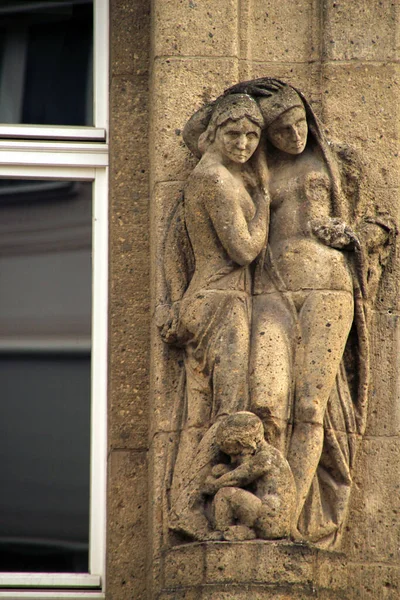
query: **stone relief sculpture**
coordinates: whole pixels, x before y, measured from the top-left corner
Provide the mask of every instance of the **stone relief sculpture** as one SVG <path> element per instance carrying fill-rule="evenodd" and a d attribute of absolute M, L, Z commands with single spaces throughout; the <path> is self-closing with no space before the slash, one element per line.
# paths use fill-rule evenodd
<path fill-rule="evenodd" d="M 176 207 L 165 244 L 165 272 L 169 296 L 167 305 L 159 307 L 157 316 L 164 341 L 183 347 L 186 381 L 180 401 L 180 433 L 169 496 L 171 529 L 192 539 L 270 539 L 288 536 L 332 549 L 338 545 L 348 504 L 357 442 L 365 430 L 369 374 L 368 307 L 372 305 L 395 230 L 390 218 L 374 208 L 372 200 L 363 194 L 360 161 L 348 147 L 329 144 L 309 103 L 297 89 L 276 79 L 264 78 L 232 86 L 224 95 L 197 111 L 184 128 L 184 139 L 190 150 L 201 159 L 186 184 L 183 202 Z"/>
<path fill-rule="evenodd" d="M 230 457 L 230 464 L 220 463 L 214 466 L 204 485 L 203 490 L 206 494 L 213 496 L 211 520 L 216 531 L 221 532 L 221 536 L 224 540 L 233 541 L 259 538 L 264 539 L 288 538 L 295 509 L 294 501 L 296 497 L 294 480 L 289 464 L 280 452 L 265 440 L 265 430 L 262 422 L 254 413 L 242 411 L 233 414 L 221 420 L 216 431 L 216 444 L 219 451 Z"/>

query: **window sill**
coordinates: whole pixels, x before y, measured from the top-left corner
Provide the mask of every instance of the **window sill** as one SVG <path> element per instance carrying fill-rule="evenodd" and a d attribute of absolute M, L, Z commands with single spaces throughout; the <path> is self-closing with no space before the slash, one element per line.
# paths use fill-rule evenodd
<path fill-rule="evenodd" d="M 105 594 L 99 591 L 53 591 L 37 590 L 35 591 L 22 589 L 11 591 L 0 591 L 0 599 L 3 600 L 105 600 Z"/>
<path fill-rule="evenodd" d="M 5 600 L 23 599 L 36 600 L 58 600 L 62 599 L 69 600 L 104 600 L 105 596 L 101 591 L 101 579 L 99 575 L 81 574 L 53 573 L 2 573 L 0 577 L 0 593 L 0 599 Z M 60 588 L 59 592 L 56 588 Z"/>
<path fill-rule="evenodd" d="M 68 140 L 83 141 L 104 142 L 106 139 L 106 132 L 104 128 L 76 126 L 57 126 L 35 125 L 12 125 L 0 124 L 0 138 L 28 139 L 55 140 Z"/>

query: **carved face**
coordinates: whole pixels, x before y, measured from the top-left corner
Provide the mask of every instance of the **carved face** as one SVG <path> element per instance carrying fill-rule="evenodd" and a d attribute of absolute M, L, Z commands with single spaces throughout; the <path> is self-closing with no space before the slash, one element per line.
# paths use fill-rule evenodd
<path fill-rule="evenodd" d="M 244 117 L 236 121 L 229 120 L 217 129 L 214 146 L 218 150 L 231 161 L 242 164 L 248 161 L 253 154 L 257 147 L 260 139 L 261 128 L 246 117 Z"/>
<path fill-rule="evenodd" d="M 275 147 L 289 154 L 295 155 L 302 153 L 306 145 L 307 140 L 308 128 L 305 111 L 303 107 L 298 106 L 290 109 L 284 113 L 274 121 L 270 125 L 267 130 L 267 137 Z"/>
<path fill-rule="evenodd" d="M 250 446 L 246 446 L 242 444 L 238 441 L 232 438 L 225 440 L 223 444 L 221 444 L 220 448 L 222 451 L 233 459 L 236 457 L 243 456 L 254 453 L 254 449 Z"/>

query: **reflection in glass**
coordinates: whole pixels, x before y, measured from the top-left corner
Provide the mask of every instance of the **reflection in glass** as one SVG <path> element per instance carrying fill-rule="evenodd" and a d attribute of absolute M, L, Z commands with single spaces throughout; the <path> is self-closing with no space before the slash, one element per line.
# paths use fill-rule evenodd
<path fill-rule="evenodd" d="M 0 8 L 0 122 L 9 124 L 14 123 L 48 125 L 92 125 L 92 59 L 93 13 L 92 0 L 1 0 Z"/>
<path fill-rule="evenodd" d="M 90 410 L 91 258 L 91 184 L 78 182 L 19 180 L 17 187 L 6 180 L 0 180 L 0 388 L 3 392 L 0 407 L 0 480 L 3 484 L 0 499 L 0 571 L 23 572 L 88 572 Z"/>

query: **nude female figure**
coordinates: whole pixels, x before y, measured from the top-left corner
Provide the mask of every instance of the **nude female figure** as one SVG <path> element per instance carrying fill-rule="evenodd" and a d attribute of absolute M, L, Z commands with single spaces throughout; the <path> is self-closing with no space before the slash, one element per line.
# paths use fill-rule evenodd
<path fill-rule="evenodd" d="M 262 416 L 263 412 L 274 419 L 280 433 L 275 443 L 286 455 L 294 476 L 297 490 L 296 509 L 292 525 L 292 537 L 297 540 L 334 542 L 342 522 L 351 482 L 351 470 L 354 459 L 354 437 L 364 431 L 368 356 L 365 314 L 367 265 L 362 258 L 372 246 L 387 240 L 387 230 L 372 222 L 366 224 L 356 205 L 357 195 L 345 197 L 338 162 L 325 139 L 309 105 L 294 88 L 273 79 L 273 94 L 256 98 L 264 117 L 267 142 L 265 149 L 270 176 L 269 190 L 271 199 L 268 244 L 256 270 L 254 286 L 250 373 L 251 385 L 250 409 Z M 344 356 L 351 331 L 357 328 L 359 366 L 353 365 L 360 388 L 352 396 L 348 374 L 344 365 Z"/>
<path fill-rule="evenodd" d="M 212 425 L 222 417 L 247 408 L 248 402 L 248 371 L 250 344 L 251 300 L 251 285 L 250 266 L 265 244 L 268 208 L 266 186 L 263 182 L 262 158 L 254 156 L 259 143 L 263 121 L 257 103 L 248 96 L 239 94 L 232 97 L 227 96 L 215 105 L 209 125 L 198 141 L 202 158 L 189 177 L 184 194 L 184 219 L 194 257 L 195 269 L 189 285 L 179 303 L 175 338 L 185 350 L 186 391 L 185 396 L 185 416 L 181 432 L 171 491 L 171 526 L 175 529 L 202 540 L 210 526 L 200 507 L 201 481 L 203 468 L 207 469 L 211 450 L 208 440 L 212 438 Z"/>
<path fill-rule="evenodd" d="M 350 251 L 352 243 L 349 226 L 345 223 L 329 223 L 333 217 L 329 174 L 323 158 L 316 147 L 307 143 L 308 130 L 305 110 L 299 96 L 297 103 L 281 113 L 267 128 L 267 136 L 275 150 L 269 155 L 271 204 L 269 243 L 270 262 L 274 265 L 277 281 L 270 281 L 266 271 L 260 275 L 261 294 L 257 294 L 254 299 L 253 338 L 258 340 L 254 345 L 252 368 L 254 375 L 252 391 L 254 406 L 261 405 L 260 395 L 269 397 L 268 408 L 281 426 L 281 448 L 287 443 L 285 425 L 289 420 L 293 427 L 288 445 L 287 457 L 295 479 L 297 490 L 297 504 L 292 533 L 297 538 L 296 528 L 321 456 L 324 437 L 323 424 L 326 408 L 343 355 L 354 317 L 353 280 L 345 252 Z M 329 244 L 318 234 L 318 226 L 324 225 L 333 234 Z M 292 345 L 286 344 L 288 337 L 297 339 L 292 355 Z M 334 236 L 334 227 L 341 230 Z M 291 393 L 294 397 L 290 406 Z M 279 384 L 276 378 L 279 372 Z"/>

